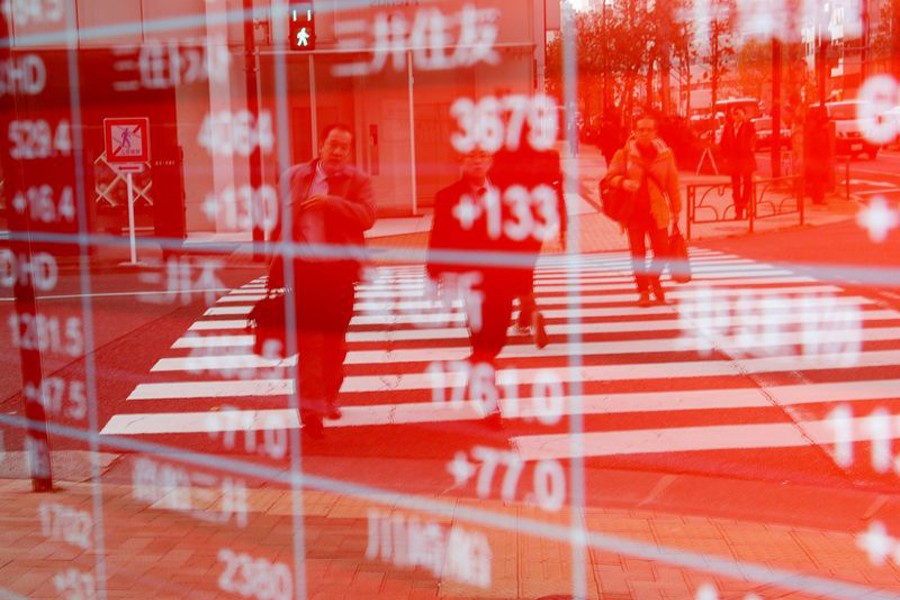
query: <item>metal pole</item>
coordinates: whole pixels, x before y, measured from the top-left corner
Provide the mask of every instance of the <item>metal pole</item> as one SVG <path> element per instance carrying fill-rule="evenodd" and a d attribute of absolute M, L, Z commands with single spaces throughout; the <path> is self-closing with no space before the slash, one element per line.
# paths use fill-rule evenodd
<path fill-rule="evenodd" d="M 26 194 L 26 178 L 23 161 L 14 159 L 10 154 L 10 144 L 0 145 L 0 161 L 5 178 L 4 192 L 10 233 L 10 250 L 21 275 L 15 278 L 13 285 L 15 338 L 18 342 L 23 387 L 24 413 L 27 420 L 24 442 L 33 492 L 50 492 L 53 488 L 50 452 L 46 412 L 42 403 L 43 372 L 41 354 L 37 344 L 22 344 L 24 315 L 28 315 L 33 321 L 38 314 L 35 295 L 33 260 L 29 206 L 20 204 L 17 208 L 10 200 L 18 193 Z M 14 93 L 0 95 L 0 129 L 8 131 L 8 121 L 19 117 L 18 95 Z M 11 39 L 10 23 L 4 14 L 0 11 L 0 39 Z M 9 62 L 11 55 L 10 46 L 0 45 L 0 61 Z"/>
<path fill-rule="evenodd" d="M 247 109 L 253 119 L 253 123 L 259 123 L 259 98 L 257 86 L 257 77 L 254 24 L 253 17 L 253 0 L 243 0 L 243 26 L 244 38 Z M 265 240 L 265 235 L 260 222 L 257 218 L 262 212 L 261 206 L 254 210 L 253 203 L 261 201 L 261 195 L 259 191 L 262 186 L 262 155 L 260 145 L 256 144 L 252 149 L 249 158 L 249 173 L 251 192 L 249 212 L 251 216 L 253 248 L 253 260 L 258 261 L 264 260 L 265 256 L 261 246 Z"/>
<path fill-rule="evenodd" d="M 609 49 L 607 35 L 607 0 L 602 0 L 601 9 L 601 28 L 603 40 L 602 45 L 603 56 L 602 63 L 602 80 L 601 91 L 602 95 L 601 108 L 601 116 L 605 119 L 607 115 L 608 79 L 608 55 Z"/>
<path fill-rule="evenodd" d="M 860 44 L 861 44 L 860 55 L 860 86 L 867 78 L 868 69 L 867 66 L 870 22 L 869 19 L 869 4 L 868 0 L 861 0 L 860 13 L 862 30 Z"/>
<path fill-rule="evenodd" d="M 694 187 L 689 185 L 687 189 L 686 225 L 687 241 L 691 240 L 691 225 L 694 211 L 695 193 Z"/>
<path fill-rule="evenodd" d="M 820 105 L 824 107 L 826 100 L 826 87 L 827 71 L 826 58 L 827 50 L 823 32 L 817 28 L 816 47 L 816 58 L 815 62 L 816 66 L 817 84 L 819 100 Z"/>
<path fill-rule="evenodd" d="M 543 0 L 543 21 L 541 41 L 543 59 L 541 73 L 540 88 L 538 91 L 543 92 L 547 91 L 546 79 L 547 67 L 547 0 Z"/>
<path fill-rule="evenodd" d="M 773 73 L 772 86 L 772 126 L 771 159 L 772 178 L 781 178 L 781 116 L 782 111 L 781 98 L 782 77 L 783 73 L 782 64 L 782 48 L 781 41 L 776 37 L 772 38 L 772 69 Z"/>
<path fill-rule="evenodd" d="M 308 56 L 309 83 L 310 87 L 309 93 L 310 95 L 310 118 L 311 128 L 312 150 L 314 154 L 318 152 L 318 136 L 317 113 L 317 97 L 316 80 L 314 58 L 312 52 Z"/>
<path fill-rule="evenodd" d="M 846 200 L 849 201 L 850 199 L 850 155 L 848 155 L 846 160 L 845 167 L 845 182 Z"/>
<path fill-rule="evenodd" d="M 134 199 L 133 176 L 130 170 L 126 175 L 128 206 L 129 239 L 130 255 L 130 264 L 134 265 L 137 264 L 136 243 L 136 232 L 134 208 Z"/>
<path fill-rule="evenodd" d="M 413 63 L 411 51 L 407 50 L 408 97 L 409 128 L 410 136 L 410 162 L 412 205 L 412 215 L 418 215 L 417 196 L 416 165 L 415 121 L 414 100 L 414 86 Z"/>
<path fill-rule="evenodd" d="M 754 225 L 756 209 L 757 199 L 756 195 L 757 193 L 757 187 L 755 181 L 751 181 L 751 189 L 750 206 L 748 207 L 749 213 L 748 217 L 749 223 L 749 233 L 753 234 L 754 230 Z"/>

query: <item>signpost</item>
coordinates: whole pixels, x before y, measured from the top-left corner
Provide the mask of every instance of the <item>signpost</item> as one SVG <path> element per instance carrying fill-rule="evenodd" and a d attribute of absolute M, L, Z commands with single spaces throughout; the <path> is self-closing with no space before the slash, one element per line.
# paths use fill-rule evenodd
<path fill-rule="evenodd" d="M 106 118 L 104 122 L 104 143 L 107 163 L 114 169 L 126 175 L 128 202 L 129 238 L 130 246 L 130 264 L 137 264 L 134 204 L 133 173 L 141 173 L 150 157 L 150 145 L 149 118 Z"/>

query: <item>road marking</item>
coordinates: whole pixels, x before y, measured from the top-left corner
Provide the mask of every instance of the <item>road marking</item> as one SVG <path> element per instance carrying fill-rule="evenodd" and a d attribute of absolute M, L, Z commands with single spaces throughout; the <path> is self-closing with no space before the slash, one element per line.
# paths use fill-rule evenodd
<path fill-rule="evenodd" d="M 774 283 L 813 283 L 819 281 L 809 277 L 798 276 L 794 277 L 752 278 L 740 278 L 696 277 L 691 285 L 668 288 L 675 294 L 683 294 L 687 292 L 693 292 L 702 287 L 721 287 L 743 283 L 758 285 L 768 285 Z M 364 291 L 357 290 L 356 295 L 357 299 L 419 299 L 425 302 L 425 282 L 415 285 L 368 287 Z M 579 280 L 578 290 L 580 295 L 586 292 L 611 292 L 634 291 L 634 278 L 629 276 L 605 279 L 584 277 Z M 536 292 L 546 294 L 570 294 L 572 287 L 565 285 L 549 285 L 536 281 L 534 288 Z M 224 296 L 218 301 L 227 304 L 246 302 L 256 302 L 264 298 L 266 294 L 241 294 Z M 356 307 L 365 310 L 373 303 L 357 302 Z M 564 279 L 558 283 L 565 283 Z"/>
<path fill-rule="evenodd" d="M 436 303 L 428 300 L 410 301 L 401 301 L 391 302 L 359 302 L 354 306 L 355 312 L 384 312 L 387 308 L 410 313 L 397 316 L 395 323 L 407 323 L 429 322 L 434 320 L 435 315 L 424 315 L 416 312 L 436 307 Z M 813 283 L 817 280 L 807 277 L 782 277 L 774 278 L 764 277 L 758 278 L 744 277 L 737 279 L 714 279 L 696 278 L 692 287 L 696 288 L 703 284 L 711 286 L 738 285 L 759 285 Z M 573 295 L 540 297 L 540 305 L 553 304 L 569 304 L 573 298 L 577 299 L 578 304 L 583 305 L 603 301 L 606 295 L 589 296 Z M 247 315 L 253 308 L 252 303 L 244 306 L 212 306 L 204 312 L 204 316 L 226 316 Z M 351 322 L 357 324 L 384 324 L 384 316 L 359 315 Z M 611 292 L 629 290 L 628 286 L 614 288 L 603 286 L 595 289 Z M 631 278 L 623 279 L 622 283 L 630 282 Z M 639 309 L 646 313 L 653 310 L 652 309 Z"/>
<path fill-rule="evenodd" d="M 565 343 L 552 343 L 543 349 L 538 349 L 530 344 L 506 345 L 499 358 L 536 358 L 567 357 L 577 352 L 584 357 L 607 355 L 694 352 L 702 347 L 702 339 L 676 337 L 667 339 Z M 159 359 L 150 372 L 214 372 L 220 370 L 241 370 L 284 367 L 296 365 L 296 357 L 286 360 L 268 359 L 252 354 L 237 353 L 229 355 L 195 356 Z M 379 365 L 463 360 L 472 353 L 469 347 L 447 347 L 443 348 L 418 348 L 364 351 L 352 351 L 347 354 L 345 365 Z M 797 330 L 780 335 L 776 344 L 768 340 L 755 345 L 749 345 L 738 335 L 716 340 L 716 348 L 728 354 L 742 355 L 765 353 L 775 355 L 784 355 L 806 341 L 808 334 Z M 860 339 L 864 342 L 900 340 L 900 328 L 870 328 L 858 333 L 848 329 L 841 335 L 830 331 L 829 341 L 840 344 Z M 817 355 L 804 355 L 807 360 L 814 360 Z M 762 318 L 757 322 L 764 323 Z"/>
<path fill-rule="evenodd" d="M 560 416 L 647 413 L 693 410 L 727 410 L 737 408 L 772 408 L 771 400 L 758 387 L 722 390 L 698 390 L 667 392 L 589 395 L 562 398 Z M 451 402 L 443 403 L 417 402 L 366 406 L 342 406 L 342 419 L 324 422 L 328 428 L 341 428 L 480 420 L 485 415 L 476 402 Z M 896 398 L 900 378 L 860 382 L 827 383 L 812 385 L 775 386 L 766 388 L 765 392 L 778 399 L 778 406 L 799 406 L 807 404 L 874 401 Z M 131 435 L 150 433 L 181 433 L 210 431 L 209 412 L 180 412 L 176 413 L 124 414 L 114 416 L 100 434 Z M 251 429 L 260 429 L 282 421 L 286 427 L 297 427 L 296 411 L 292 409 L 245 410 L 253 415 Z M 528 397 L 517 400 L 501 399 L 501 410 L 506 418 L 532 418 L 544 414 L 531 405 Z M 243 419 L 216 419 L 221 428 L 229 427 L 226 423 L 248 423 Z M 282 420 L 270 419 L 270 415 Z"/>
<path fill-rule="evenodd" d="M 693 378 L 739 376 L 800 371 L 837 371 L 870 367 L 893 367 L 900 363 L 900 350 L 862 352 L 850 365 L 844 353 L 818 354 L 813 357 L 782 356 L 754 358 L 697 360 L 554 368 L 553 372 L 562 383 L 626 381 L 658 379 L 672 381 Z M 293 392 L 292 379 L 268 379 L 156 383 L 139 383 L 129 396 L 129 400 L 153 400 L 189 398 L 261 397 L 287 395 Z M 426 373 L 392 374 L 387 380 L 384 375 L 360 375 L 346 377 L 341 393 L 361 393 L 377 391 L 428 391 L 445 387 L 460 387 L 465 385 L 466 375 L 461 371 L 451 371 L 438 378 Z M 531 368 L 517 368 L 516 373 L 520 384 L 531 385 L 540 377 L 544 377 L 547 369 Z"/>
<path fill-rule="evenodd" d="M 394 311 L 382 310 L 380 314 L 354 315 L 350 322 L 350 327 L 380 325 L 388 327 L 402 325 L 415 325 L 422 326 L 430 324 L 442 325 L 452 323 L 465 324 L 465 315 L 459 312 L 407 312 L 400 314 L 390 314 Z M 552 299 L 544 297 L 538 300 L 541 311 L 547 319 L 562 318 L 575 318 L 640 317 L 660 315 L 670 315 L 676 311 L 676 305 L 656 305 L 645 308 L 634 306 L 601 308 L 545 309 Z M 553 300 L 553 305 L 566 305 L 573 301 L 582 306 L 589 304 L 613 304 L 619 302 L 631 303 L 635 299 L 633 293 L 619 296 L 590 296 L 570 297 L 564 296 Z M 245 328 L 247 324 L 246 320 L 223 320 L 199 321 L 191 326 L 191 330 L 227 328 Z M 248 315 L 253 307 L 249 306 L 214 307 L 203 313 L 206 317 Z M 803 292 L 808 294 L 842 292 L 840 288 L 829 286 L 812 286 L 804 288 L 791 288 L 798 293 Z M 667 296 L 670 300 L 681 299 L 690 299 L 696 295 L 695 290 L 688 289 L 683 292 L 670 292 Z M 754 290 L 754 293 L 766 294 L 785 293 L 785 288 L 768 290 Z M 721 296 L 726 297 L 739 294 L 740 290 L 721 290 Z M 714 301 L 713 306 L 720 305 Z M 441 307 L 435 306 L 434 311 Z"/>
<path fill-rule="evenodd" d="M 864 191 L 854 191 L 853 193 L 858 196 L 881 195 L 888 193 L 900 192 L 900 187 L 891 187 L 893 188 Z"/>
<path fill-rule="evenodd" d="M 571 324 L 567 323 L 549 323 L 546 330 L 553 336 L 565 336 L 575 334 L 633 333 L 657 331 L 680 331 L 682 326 L 678 319 L 647 320 L 642 318 L 647 312 L 635 313 L 634 319 L 612 322 Z M 412 329 L 365 331 L 349 331 L 347 339 L 349 343 L 417 341 L 463 339 L 469 339 L 468 331 L 463 327 L 465 321 L 461 316 L 452 320 L 458 323 L 459 327 L 424 327 Z M 247 321 L 218 321 L 211 320 L 196 322 L 189 330 L 194 331 L 214 331 L 232 329 L 244 329 Z M 900 320 L 900 313 L 892 310 L 868 310 L 860 312 L 863 320 Z M 201 336 L 186 336 L 175 342 L 178 348 L 204 347 Z M 582 317 L 599 316 L 615 316 L 619 312 L 613 312 L 589 309 L 580 312 Z M 548 318 L 554 318 L 558 315 L 570 316 L 572 311 L 541 311 Z M 819 317 L 812 313 L 796 317 L 796 322 L 816 321 Z M 253 339 L 249 334 L 237 345 L 252 345 Z M 187 340 L 199 340 L 194 343 Z M 513 339 L 518 334 L 512 333 Z"/>
<path fill-rule="evenodd" d="M 608 303 L 633 301 L 636 297 L 631 285 L 612 287 L 608 285 L 579 285 L 578 303 L 583 304 L 604 301 Z M 381 299 L 394 300 L 412 298 L 424 303 L 420 308 L 432 308 L 439 305 L 435 302 L 424 298 L 424 286 L 419 286 L 408 291 L 379 291 L 357 292 L 357 298 Z M 753 295 L 780 295 L 826 293 L 842 293 L 843 289 L 833 286 L 797 286 L 780 288 L 762 288 L 753 290 Z M 563 286 L 559 287 L 537 284 L 534 289 L 540 294 L 564 294 L 555 296 L 541 297 L 539 302 L 543 306 L 549 304 L 567 304 L 571 302 L 570 287 Z M 714 285 L 695 286 L 691 285 L 671 287 L 667 290 L 667 296 L 671 299 L 685 299 L 708 293 L 705 287 L 714 287 L 724 284 L 724 280 L 716 280 Z M 219 303 L 229 304 L 254 303 L 264 298 L 264 294 L 225 296 L 219 299 Z M 717 288 L 715 294 L 717 299 L 723 296 L 737 296 L 748 293 L 746 289 Z M 355 306 L 356 310 L 370 310 L 387 307 L 389 303 L 381 302 L 357 302 Z M 399 305 L 395 303 L 391 305 L 403 309 L 413 309 L 412 305 Z M 584 295 L 585 292 L 608 292 L 601 295 Z M 410 300 L 401 300 L 401 302 L 410 302 Z M 461 301 L 453 304 L 459 306 Z"/>
<path fill-rule="evenodd" d="M 199 321 L 195 322 L 189 327 L 189 331 L 204 331 L 228 329 L 236 329 L 245 330 L 248 324 L 246 319 L 234 320 L 228 320 L 223 319 L 219 320 L 213 320 Z"/>
<path fill-rule="evenodd" d="M 755 424 L 722 425 L 566 434 L 551 434 L 511 437 L 510 442 L 524 461 L 572 458 L 572 448 L 576 446 L 582 450 L 578 457 L 598 457 L 636 454 L 777 448 L 816 446 L 826 448 L 835 442 L 834 424 L 827 420 L 813 421 Z M 868 441 L 880 438 L 878 433 L 865 426 L 868 417 L 860 417 L 852 420 L 855 441 Z"/>
<path fill-rule="evenodd" d="M 300 425 L 297 411 L 290 409 L 266 409 L 262 410 L 241 410 L 241 419 L 210 419 L 218 413 L 208 411 L 200 412 L 158 413 L 141 415 L 137 414 L 115 414 L 100 431 L 100 435 L 128 435 L 168 433 L 173 434 L 196 433 L 216 433 L 226 431 L 257 431 L 271 429 L 298 429 Z"/>
<path fill-rule="evenodd" d="M 180 290 L 161 290 L 154 291 L 107 292 L 98 292 L 87 294 L 73 294 L 36 296 L 36 300 L 78 299 L 89 298 L 120 297 L 143 296 L 150 295 L 154 296 L 176 294 L 184 293 Z M 207 289 L 202 289 L 192 290 L 193 294 L 216 293 L 227 293 L 232 291 L 232 288 L 211 288 Z M 0 297 L 0 302 L 7 301 L 14 301 L 16 297 Z"/>

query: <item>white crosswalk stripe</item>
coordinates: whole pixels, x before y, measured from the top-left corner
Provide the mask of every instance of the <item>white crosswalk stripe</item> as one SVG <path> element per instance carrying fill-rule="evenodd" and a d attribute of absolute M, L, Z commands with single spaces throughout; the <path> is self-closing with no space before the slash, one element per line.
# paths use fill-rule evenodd
<path fill-rule="evenodd" d="M 713 416 L 734 408 L 769 411 L 827 403 L 895 400 L 900 392 L 900 314 L 869 299 L 779 266 L 709 251 L 693 252 L 694 282 L 667 290 L 670 305 L 636 308 L 628 256 L 622 253 L 580 257 L 548 257 L 540 262 L 534 285 L 553 343 L 540 351 L 522 336 L 512 336 L 500 359 L 498 382 L 502 412 L 507 420 L 532 417 L 549 408 L 534 399 L 544 388 L 565 390 L 551 402 L 557 418 L 632 413 L 701 412 L 704 419 L 696 424 L 581 433 L 573 446 L 571 433 L 557 432 L 512 434 L 510 442 L 523 459 L 568 458 L 576 446 L 587 456 L 757 448 L 781 448 L 834 443 L 835 431 L 822 418 L 793 421 L 773 418 L 744 423 Z M 325 424 L 335 429 L 478 420 L 484 416 L 479 403 L 459 401 L 453 392 L 446 402 L 433 402 L 466 385 L 468 374 L 459 369 L 468 353 L 464 316 L 459 305 L 446 306 L 425 298 L 424 269 L 415 266 L 379 267 L 374 278 L 360 285 L 350 333 L 343 418 Z M 244 317 L 265 292 L 264 280 L 257 279 L 219 299 L 172 347 L 172 354 L 156 361 L 146 382 L 138 384 L 128 398 L 134 411 L 113 416 L 101 432 L 110 436 L 199 432 L 238 425 L 212 422 L 205 411 L 192 410 L 192 401 L 218 399 L 242 406 L 242 428 L 263 429 L 276 423 L 299 428 L 294 409 L 245 406 L 255 398 L 288 399 L 295 389 L 287 368 L 296 365 L 296 357 L 280 361 L 255 357 Z M 760 383 L 758 379 L 785 377 L 797 373 L 829 375 L 803 384 Z M 722 378 L 731 382 L 722 389 L 699 389 L 689 381 Z M 620 391 L 640 382 L 665 382 L 666 391 Z M 185 411 L 159 412 L 152 405 L 161 400 L 184 402 Z M 852 421 L 853 439 L 866 440 L 876 435 L 861 422 Z M 859 380 L 857 373 L 866 369 L 882 374 Z M 610 393 L 598 392 L 598 386 L 621 384 Z M 571 356 L 581 357 L 576 366 L 568 364 Z"/>

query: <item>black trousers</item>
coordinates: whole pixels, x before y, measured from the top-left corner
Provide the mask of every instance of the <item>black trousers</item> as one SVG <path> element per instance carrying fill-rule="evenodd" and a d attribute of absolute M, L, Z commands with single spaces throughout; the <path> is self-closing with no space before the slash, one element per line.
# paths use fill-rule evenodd
<path fill-rule="evenodd" d="M 323 415 L 326 411 L 328 403 L 337 399 L 344 377 L 344 363 L 347 352 L 346 335 L 353 312 L 355 296 L 355 285 L 358 278 L 358 267 L 341 263 L 315 263 L 297 262 L 295 266 L 295 286 L 294 297 L 297 319 L 297 328 L 299 391 L 301 414 Z"/>
<path fill-rule="evenodd" d="M 666 228 L 658 228 L 651 214 L 647 213 L 635 217 L 628 227 L 628 235 L 634 276 L 639 293 L 644 293 L 649 291 L 651 285 L 658 287 L 661 273 L 667 263 L 668 247 L 668 233 Z M 647 253 L 646 239 L 649 238 L 653 253 L 653 258 L 648 268 L 646 257 Z"/>
<path fill-rule="evenodd" d="M 752 172 L 733 172 L 731 176 L 733 196 L 736 216 L 743 217 L 751 200 L 752 190 Z"/>
<path fill-rule="evenodd" d="M 805 180 L 808 192 L 814 204 L 824 204 L 825 192 L 827 183 L 828 175 L 826 171 L 815 169 L 817 170 L 809 169 L 805 175 Z"/>
<path fill-rule="evenodd" d="M 506 344 L 516 290 L 507 281 L 486 275 L 482 288 L 483 296 L 481 306 L 480 323 L 473 319 L 469 320 L 469 332 L 472 349 L 471 363 L 493 363 Z"/>

